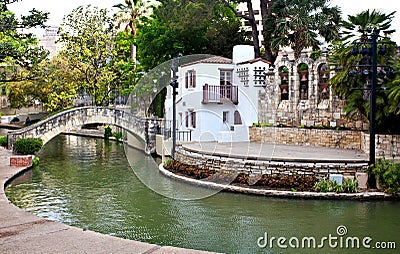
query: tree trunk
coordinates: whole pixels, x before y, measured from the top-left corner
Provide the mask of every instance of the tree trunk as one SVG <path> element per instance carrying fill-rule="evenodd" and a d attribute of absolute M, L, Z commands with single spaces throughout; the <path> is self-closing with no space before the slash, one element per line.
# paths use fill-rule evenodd
<path fill-rule="evenodd" d="M 252 7 L 252 3 L 250 0 L 248 1 L 247 2 L 247 6 L 249 14 L 249 18 L 248 20 L 251 26 L 252 32 L 252 36 L 254 48 L 255 58 L 260 58 L 261 56 L 259 41 L 259 37 L 258 33 L 257 26 L 254 14 L 253 5 Z"/>
<path fill-rule="evenodd" d="M 266 28 L 266 24 L 264 21 L 268 16 L 272 14 L 272 7 L 275 1 L 276 0 L 261 0 L 260 3 L 260 7 L 262 18 L 263 26 L 263 30 L 262 34 L 264 47 L 265 51 L 263 58 L 270 62 L 273 65 L 276 60 L 277 56 L 277 53 L 273 52 L 271 48 L 270 41 L 267 34 L 265 34 Z"/>

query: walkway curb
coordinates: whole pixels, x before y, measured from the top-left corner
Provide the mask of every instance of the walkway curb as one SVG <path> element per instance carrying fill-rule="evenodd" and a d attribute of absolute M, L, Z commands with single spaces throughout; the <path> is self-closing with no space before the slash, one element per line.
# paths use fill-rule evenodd
<path fill-rule="evenodd" d="M 309 192 L 273 190 L 263 189 L 249 188 L 231 185 L 221 184 L 199 180 L 175 174 L 170 171 L 166 170 L 161 162 L 159 165 L 159 171 L 166 176 L 176 180 L 203 187 L 207 188 L 216 189 L 237 193 L 259 195 L 270 197 L 287 198 L 312 199 L 340 200 L 396 200 L 400 199 L 400 195 L 390 195 L 383 192 L 370 192 L 350 193 L 318 192 Z"/>
<path fill-rule="evenodd" d="M 150 254 L 173 253 L 199 253 L 212 253 L 210 252 L 186 249 L 167 246 L 162 246 L 125 239 L 81 229 L 38 217 L 15 206 L 8 200 L 5 194 L 5 187 L 17 176 L 29 170 L 29 167 L 14 167 L 9 166 L 9 158 L 12 154 L 10 150 L 6 150 L 0 147 L 0 182 L 1 186 L 0 195 L 0 253 L 4 254 L 9 253 L 98 253 L 143 253 Z"/>

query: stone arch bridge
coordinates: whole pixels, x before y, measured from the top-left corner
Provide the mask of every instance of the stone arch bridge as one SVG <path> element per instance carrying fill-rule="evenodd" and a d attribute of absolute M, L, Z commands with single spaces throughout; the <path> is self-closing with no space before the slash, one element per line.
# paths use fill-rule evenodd
<path fill-rule="evenodd" d="M 61 112 L 57 114 L 26 128 L 8 133 L 8 145 L 9 149 L 13 149 L 16 140 L 22 138 L 41 138 L 44 144 L 46 143 L 56 136 L 62 133 L 78 130 L 84 125 L 96 123 L 119 127 L 133 135 L 145 141 L 145 152 L 149 154 L 154 152 L 155 148 L 155 134 L 152 130 L 152 119 L 147 119 L 139 118 L 126 110 L 122 109 L 107 107 L 80 107 Z"/>

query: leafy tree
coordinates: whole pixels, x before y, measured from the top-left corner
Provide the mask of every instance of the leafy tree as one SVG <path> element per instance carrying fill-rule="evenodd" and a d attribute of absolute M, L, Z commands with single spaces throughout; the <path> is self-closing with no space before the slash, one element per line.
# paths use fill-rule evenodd
<path fill-rule="evenodd" d="M 114 39 L 116 35 L 116 30 L 112 19 L 108 14 L 107 9 L 100 9 L 89 5 L 85 7 L 81 6 L 75 9 L 64 18 L 59 30 L 59 33 L 61 37 L 60 42 L 64 44 L 64 49 L 61 53 L 68 61 L 68 65 L 72 68 L 79 71 L 83 78 L 79 89 L 86 92 L 92 99 L 93 104 L 98 105 L 103 105 L 107 103 L 110 97 L 110 93 L 114 88 L 114 84 L 110 82 L 115 79 L 115 74 L 112 70 L 109 63 L 116 56 Z"/>
<path fill-rule="evenodd" d="M 115 39 L 115 49 L 117 53 L 110 63 L 110 69 L 114 72 L 113 79 L 112 83 L 116 85 L 111 96 L 115 98 L 119 96 L 125 97 L 130 94 L 132 88 L 137 82 L 140 77 L 136 70 L 135 60 L 131 58 L 131 47 L 134 42 L 133 35 L 129 33 L 128 35 L 124 32 L 119 32 Z"/>
<path fill-rule="evenodd" d="M 356 77 L 349 77 L 349 71 L 354 70 L 357 64 L 366 65 L 370 64 L 368 58 L 361 55 L 352 55 L 351 51 L 354 46 L 353 42 L 365 41 L 369 38 L 365 34 L 372 31 L 375 28 L 380 28 L 383 36 L 379 37 L 379 42 L 388 42 L 391 40 L 385 35 L 391 32 L 390 25 L 395 13 L 385 14 L 375 10 L 371 11 L 367 10 L 353 16 L 349 16 L 348 21 L 342 21 L 343 29 L 340 40 L 332 46 L 330 58 L 330 63 L 336 67 L 337 73 L 329 81 L 336 94 L 346 99 L 346 105 L 345 109 L 348 116 L 352 118 L 359 116 L 363 117 L 368 120 L 370 112 L 369 106 L 369 92 L 358 90 L 354 88 L 369 88 L 371 84 L 370 76 L 365 76 L 359 75 Z M 392 96 L 388 97 L 388 93 L 383 90 L 378 90 L 376 100 L 377 111 L 376 116 L 377 132 L 390 133 L 398 132 L 397 124 L 400 124 L 400 118 L 396 113 L 395 91 L 398 89 L 395 82 L 391 82 L 386 78 L 382 77 L 378 79 L 378 87 L 385 87 Z M 383 56 L 379 55 L 377 61 L 379 65 L 385 65 L 393 60 L 394 50 L 388 50 L 389 54 Z"/>
<path fill-rule="evenodd" d="M 18 81 L 18 82 L 9 82 L 9 97 L 11 100 L 12 107 L 17 108 L 23 107 L 32 104 L 34 100 L 40 101 L 49 111 L 53 111 L 60 110 L 64 108 L 72 106 L 73 101 L 76 97 L 81 75 L 75 70 L 71 69 L 66 60 L 60 56 L 58 56 L 52 59 L 41 62 L 37 69 L 29 71 L 34 73 L 35 79 Z"/>
<path fill-rule="evenodd" d="M 19 31 L 35 27 L 45 28 L 44 24 L 48 17 L 48 13 L 41 12 L 35 9 L 30 11 L 29 15 L 21 17 L 21 21 L 18 21 L 14 13 L 8 10 L 8 5 L 19 0 L 0 0 L 0 76 L 0 82 L 7 82 L 23 80 L 31 77 L 21 76 L 19 72 L 20 69 L 28 70 L 36 67 L 40 62 L 46 58 L 48 53 L 43 48 L 38 46 L 38 40 L 30 33 L 22 33 Z"/>
<path fill-rule="evenodd" d="M 186 0 L 174 0 L 172 1 L 158 1 L 161 3 L 156 6 L 151 17 L 142 17 L 138 30 L 137 40 L 139 61 L 143 69 L 147 70 L 152 68 L 165 61 L 169 60 L 180 52 L 185 55 L 198 54 L 211 54 L 231 57 L 232 46 L 245 43 L 245 35 L 241 28 L 241 23 L 229 9 L 218 1 L 206 0 L 198 0 L 194 1 Z"/>

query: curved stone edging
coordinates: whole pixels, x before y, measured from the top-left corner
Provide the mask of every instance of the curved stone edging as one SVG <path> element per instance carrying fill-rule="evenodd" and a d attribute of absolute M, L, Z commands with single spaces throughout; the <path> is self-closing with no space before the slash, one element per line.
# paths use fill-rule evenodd
<path fill-rule="evenodd" d="M 8 150 L 2 151 L 0 147 L 0 226 L 0 253 L 60 253 L 150 253 L 197 253 L 201 254 L 206 253 L 214 253 L 205 251 L 180 248 L 169 246 L 163 246 L 126 239 L 99 233 L 71 226 L 42 218 L 21 209 L 10 202 L 5 194 L 5 189 L 15 178 L 31 169 L 31 167 L 12 167 L 7 165 L 7 160 L 12 152 Z"/>
<path fill-rule="evenodd" d="M 159 171 L 166 176 L 176 180 L 184 182 L 198 186 L 215 189 L 220 189 L 226 191 L 238 193 L 267 196 L 270 197 L 289 198 L 312 199 L 325 199 L 348 200 L 387 200 L 400 199 L 400 195 L 390 195 L 383 192 L 370 192 L 350 193 L 318 192 L 298 192 L 277 190 L 259 189 L 249 188 L 231 185 L 220 184 L 216 183 L 198 180 L 175 174 L 165 169 L 162 163 L 159 166 Z"/>

